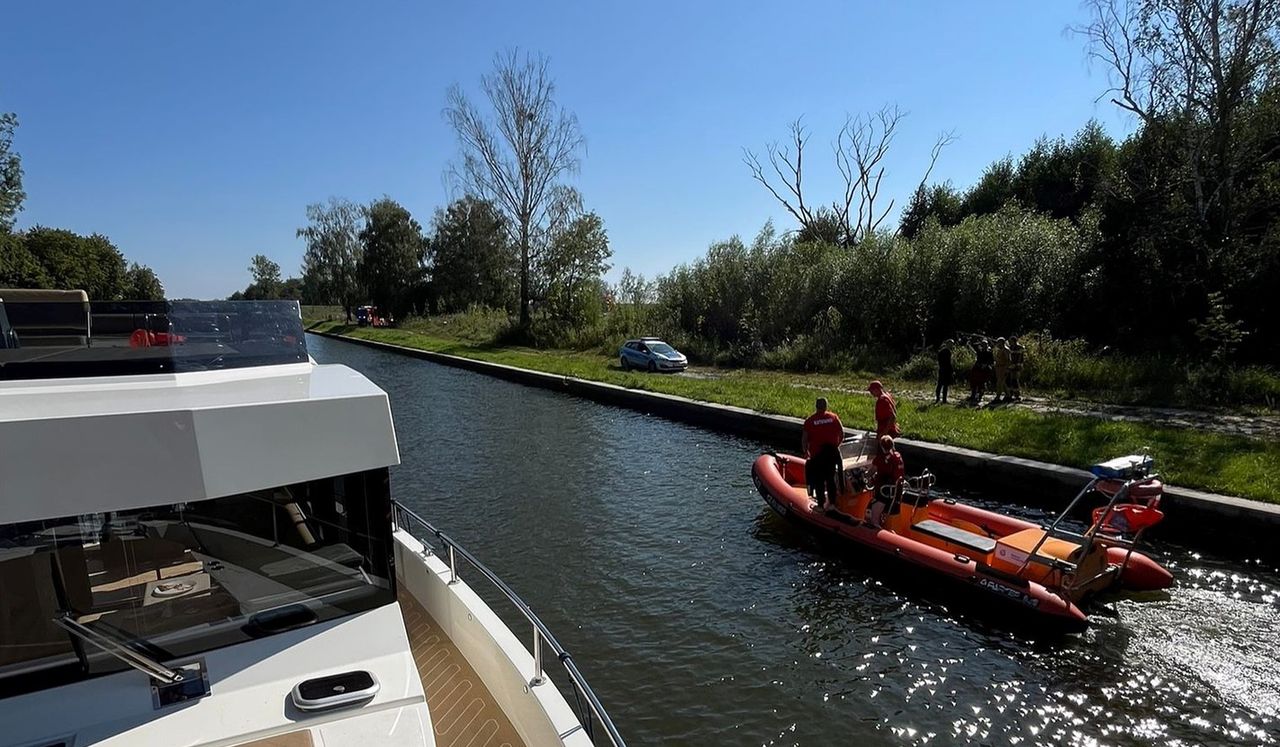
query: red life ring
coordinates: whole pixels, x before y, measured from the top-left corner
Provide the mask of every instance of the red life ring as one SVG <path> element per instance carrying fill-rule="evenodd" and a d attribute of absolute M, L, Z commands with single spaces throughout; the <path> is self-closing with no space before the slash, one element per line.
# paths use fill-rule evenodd
<path fill-rule="evenodd" d="M 135 329 L 131 335 L 129 341 L 130 347 L 138 348 L 139 347 L 150 347 L 156 344 L 155 334 L 145 329 Z"/>
<path fill-rule="evenodd" d="M 1110 533 L 1121 533 L 1132 534 L 1154 525 L 1163 519 L 1163 513 L 1157 508 L 1137 504 L 1126 503 L 1113 506 L 1107 516 L 1107 506 L 1096 508 L 1092 513 L 1092 518 L 1094 525 L 1099 525 L 1105 517 L 1106 521 L 1099 526 L 1102 531 Z"/>

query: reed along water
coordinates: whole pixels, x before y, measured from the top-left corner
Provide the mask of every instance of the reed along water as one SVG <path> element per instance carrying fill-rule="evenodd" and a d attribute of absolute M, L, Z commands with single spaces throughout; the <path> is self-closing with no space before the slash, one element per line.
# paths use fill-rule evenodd
<path fill-rule="evenodd" d="M 392 471 L 393 495 L 466 546 L 524 597 L 568 649 L 631 745 L 1038 744 L 1273 744 L 1280 740 L 1280 570 L 1260 560 L 1231 560 L 1159 540 L 1147 552 L 1174 572 L 1177 585 L 1167 593 L 1111 597 L 1087 633 L 1051 638 L 1005 628 L 953 594 L 936 594 L 930 577 L 813 538 L 770 512 L 752 486 L 750 466 L 764 444 L 313 335 L 307 341 L 317 362 L 351 365 L 389 392 L 403 464 Z M 978 503 L 1038 520 L 1044 511 L 980 498 Z M 527 637 L 521 618 L 504 613 L 516 635 Z"/>

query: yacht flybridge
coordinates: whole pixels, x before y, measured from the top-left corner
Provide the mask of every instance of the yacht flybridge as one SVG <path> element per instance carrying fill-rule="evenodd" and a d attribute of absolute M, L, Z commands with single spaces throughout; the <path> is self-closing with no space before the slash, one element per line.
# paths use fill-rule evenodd
<path fill-rule="evenodd" d="M 0 745 L 81 747 L 85 745 L 269 745 L 280 747 L 355 745 L 622 745 L 616 729 L 569 656 L 523 601 L 475 558 L 390 496 L 389 469 L 400 460 L 387 395 L 355 370 L 310 361 L 296 302 L 91 303 L 81 294 L 0 291 Z M 528 623 L 518 638 L 466 582 L 492 584 L 491 598 L 510 604 Z"/>

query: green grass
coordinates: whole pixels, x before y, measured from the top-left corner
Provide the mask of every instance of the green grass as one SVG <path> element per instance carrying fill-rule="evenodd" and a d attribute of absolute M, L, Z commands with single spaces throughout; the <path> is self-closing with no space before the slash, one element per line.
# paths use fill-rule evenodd
<path fill-rule="evenodd" d="M 979 410 L 902 401 L 899 419 L 907 437 L 1082 468 L 1092 463 L 1147 447 L 1156 458 L 1164 478 L 1172 484 L 1280 504 L 1280 443 L 1200 431 L 1076 416 L 1036 413 L 1019 409 Z M 591 353 L 494 346 L 478 331 L 467 339 L 452 339 L 440 335 L 451 331 L 438 329 L 413 330 L 356 328 L 335 322 L 317 322 L 311 329 L 505 364 L 772 413 L 802 417 L 810 413 L 816 389 L 823 389 L 847 427 L 872 428 L 872 401 L 866 396 L 837 390 L 862 388 L 865 379 L 827 374 L 798 374 L 740 369 L 724 371 L 719 378 L 707 379 L 620 371 L 614 358 Z"/>
<path fill-rule="evenodd" d="M 305 323 L 309 324 L 322 321 L 341 320 L 345 320 L 345 314 L 342 306 L 330 305 L 301 305 L 301 314 Z"/>

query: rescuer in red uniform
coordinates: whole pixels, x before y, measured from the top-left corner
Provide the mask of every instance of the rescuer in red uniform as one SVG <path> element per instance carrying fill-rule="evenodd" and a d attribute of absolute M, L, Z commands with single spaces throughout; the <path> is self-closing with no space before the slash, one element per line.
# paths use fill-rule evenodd
<path fill-rule="evenodd" d="M 873 467 L 875 471 L 873 487 L 873 498 L 868 507 L 868 521 L 877 527 L 882 525 L 885 511 L 891 504 L 899 488 L 899 484 L 905 479 L 905 465 L 900 453 L 896 451 L 893 438 L 886 435 L 879 438 L 879 452 L 873 461 Z"/>
<path fill-rule="evenodd" d="M 876 399 L 875 408 L 876 432 L 878 437 L 888 436 L 895 438 L 901 435 L 901 430 L 897 423 L 896 402 L 892 395 L 886 390 L 881 382 L 877 380 L 869 383 L 868 390 Z"/>
<path fill-rule="evenodd" d="M 815 412 L 804 421 L 802 432 L 802 448 L 807 460 L 805 465 L 806 481 L 810 493 L 815 499 L 818 510 L 826 510 L 828 496 L 833 508 L 838 494 L 838 476 L 841 466 L 839 447 L 844 435 L 844 429 L 837 414 L 829 410 L 826 398 L 819 397 L 815 403 Z"/>

